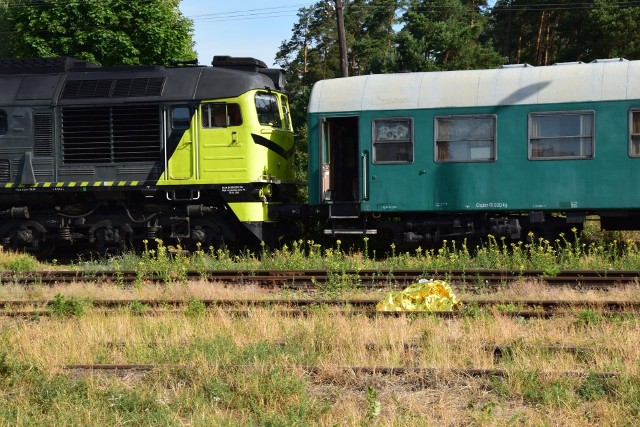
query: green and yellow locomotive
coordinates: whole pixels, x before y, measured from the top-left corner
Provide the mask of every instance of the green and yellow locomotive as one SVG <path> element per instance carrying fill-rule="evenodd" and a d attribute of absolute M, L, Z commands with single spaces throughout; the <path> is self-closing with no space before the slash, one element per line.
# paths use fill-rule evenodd
<path fill-rule="evenodd" d="M 28 60 L 0 60 L 0 242 L 3 246 L 42 252 L 56 244 L 62 243 L 102 248 L 121 247 L 130 242 L 160 238 L 168 242 L 209 245 L 252 246 L 262 241 L 272 244 L 286 232 L 278 218 L 280 208 L 294 192 L 293 173 L 293 136 L 287 98 L 282 91 L 283 77 L 281 70 L 267 68 L 264 63 L 252 58 L 215 57 L 211 66 L 180 66 L 169 68 L 154 66 L 103 67 L 69 58 Z"/>

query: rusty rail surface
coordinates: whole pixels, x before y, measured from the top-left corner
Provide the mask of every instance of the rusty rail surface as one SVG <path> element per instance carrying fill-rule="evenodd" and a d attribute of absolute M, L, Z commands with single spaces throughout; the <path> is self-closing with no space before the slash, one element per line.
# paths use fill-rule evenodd
<path fill-rule="evenodd" d="M 6 272 L 0 273 L 0 283 L 12 283 L 28 285 L 40 284 L 49 285 L 80 282 L 85 283 L 110 284 L 159 283 L 205 280 L 211 282 L 219 282 L 229 285 L 239 285 L 254 284 L 265 287 L 286 287 L 300 289 L 313 289 L 324 284 L 342 281 L 363 288 L 398 288 L 414 282 L 420 278 L 444 279 L 459 287 L 478 288 L 489 287 L 493 288 L 503 286 L 513 282 L 527 280 L 540 280 L 549 286 L 597 289 L 607 289 L 622 285 L 640 285 L 640 271 L 602 271 L 580 270 L 562 271 L 552 277 L 539 270 L 512 271 L 502 270 L 348 270 L 337 272 L 329 272 L 325 270 L 258 270 L 252 271 L 230 270 L 187 271 L 179 274 L 173 272 L 164 274 L 159 273 L 143 274 L 132 270 L 116 271 L 85 272 L 69 270 L 52 270 L 46 271 L 18 273 Z"/>
<path fill-rule="evenodd" d="M 619 315 L 640 316 L 640 301 L 612 300 L 516 300 L 494 299 L 470 299 L 463 301 L 463 307 L 452 312 L 436 312 L 432 313 L 397 311 L 376 311 L 376 306 L 380 299 L 324 299 L 320 298 L 286 299 L 264 298 L 266 299 L 206 299 L 197 301 L 209 310 L 224 310 L 227 314 L 248 315 L 255 309 L 270 309 L 273 313 L 282 315 L 303 316 L 313 315 L 320 310 L 331 309 L 333 313 L 341 313 L 346 315 L 395 316 L 430 314 L 441 316 L 477 315 L 481 312 L 493 315 L 497 314 L 525 318 L 547 318 L 559 315 L 574 315 L 581 310 L 590 309 L 595 310 L 604 315 Z M 192 301 L 181 299 L 172 300 L 164 299 L 143 300 L 117 299 L 85 301 L 85 305 L 93 310 L 100 310 L 105 313 L 116 313 L 126 310 L 145 315 L 167 314 L 171 312 L 182 313 Z M 23 317 L 46 316 L 57 313 L 55 301 L 47 300 L 8 300 L 0 302 L 0 316 L 11 317 Z"/>
<path fill-rule="evenodd" d="M 450 375 L 473 377 L 506 377 L 510 372 L 503 368 L 448 368 L 426 367 L 364 366 L 284 366 L 283 369 L 290 370 L 301 370 L 307 374 L 314 375 L 336 372 L 365 375 L 403 376 L 408 375 L 429 378 Z M 144 372 L 159 369 L 183 369 L 188 366 L 159 364 L 68 364 L 61 366 L 63 370 L 72 371 L 105 372 L 118 374 L 127 371 Z M 619 373 L 606 371 L 601 372 L 571 371 L 549 371 L 537 373 L 541 375 L 583 377 L 594 375 L 603 378 L 614 378 L 619 376 Z M 253 365 L 221 365 L 220 368 L 226 370 L 248 370 L 260 368 Z"/>

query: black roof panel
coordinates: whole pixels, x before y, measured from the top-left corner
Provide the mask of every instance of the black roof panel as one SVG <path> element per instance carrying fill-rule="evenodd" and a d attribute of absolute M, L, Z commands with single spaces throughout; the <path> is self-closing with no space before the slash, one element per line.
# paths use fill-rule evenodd
<path fill-rule="evenodd" d="M 41 103 L 72 105 L 103 103 L 182 101 L 223 98 L 238 96 L 250 90 L 263 88 L 276 89 L 272 79 L 264 73 L 265 69 L 260 61 L 250 58 L 240 58 L 238 62 L 231 58 L 224 61 L 229 66 L 219 65 L 212 67 L 183 67 L 167 68 L 159 66 L 134 66 L 100 67 L 93 64 L 70 58 L 0 60 L 0 84 L 3 88 L 2 101 L 7 106 L 16 101 L 29 102 L 37 99 Z"/>

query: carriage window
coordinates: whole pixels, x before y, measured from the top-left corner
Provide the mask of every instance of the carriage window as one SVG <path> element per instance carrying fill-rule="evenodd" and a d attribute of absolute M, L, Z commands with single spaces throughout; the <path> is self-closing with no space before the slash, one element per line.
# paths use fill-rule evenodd
<path fill-rule="evenodd" d="M 413 162 L 413 139 L 412 120 L 408 118 L 400 119 L 375 119 L 373 122 L 373 163 L 409 163 Z"/>
<path fill-rule="evenodd" d="M 190 120 L 191 116 L 189 107 L 185 106 L 176 106 L 172 108 L 171 112 L 172 122 L 172 127 L 175 129 L 188 129 L 190 126 Z"/>
<path fill-rule="evenodd" d="M 630 138 L 629 155 L 632 157 L 640 157 L 640 109 L 636 110 L 630 110 Z"/>
<path fill-rule="evenodd" d="M 0 135 L 3 135 L 7 133 L 8 129 L 7 116 L 5 111 L 1 110 L 0 111 Z"/>
<path fill-rule="evenodd" d="M 281 122 L 277 99 L 275 95 L 267 93 L 256 93 L 255 101 L 259 122 L 262 125 L 280 128 L 281 126 Z"/>
<path fill-rule="evenodd" d="M 435 156 L 436 162 L 461 162 L 496 161 L 496 116 L 443 116 L 435 118 Z"/>
<path fill-rule="evenodd" d="M 594 154 L 594 112 L 557 112 L 553 113 L 530 113 L 529 118 L 529 159 L 560 159 L 564 158 L 583 159 L 592 159 Z"/>
<path fill-rule="evenodd" d="M 203 128 L 209 128 L 233 126 L 238 126 L 242 124 L 242 117 L 240 111 L 240 106 L 237 104 L 215 103 L 202 104 L 202 124 Z"/>

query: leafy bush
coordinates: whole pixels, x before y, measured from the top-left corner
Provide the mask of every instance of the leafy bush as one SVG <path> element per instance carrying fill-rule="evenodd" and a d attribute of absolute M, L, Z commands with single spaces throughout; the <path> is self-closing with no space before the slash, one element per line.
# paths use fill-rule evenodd
<path fill-rule="evenodd" d="M 90 303 L 73 297 L 68 298 L 59 293 L 55 295 L 53 300 L 49 306 L 50 311 L 55 315 L 62 317 L 78 317 L 85 314 Z"/>

